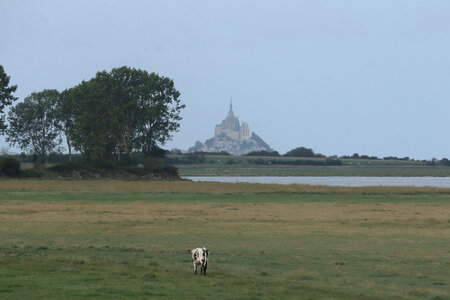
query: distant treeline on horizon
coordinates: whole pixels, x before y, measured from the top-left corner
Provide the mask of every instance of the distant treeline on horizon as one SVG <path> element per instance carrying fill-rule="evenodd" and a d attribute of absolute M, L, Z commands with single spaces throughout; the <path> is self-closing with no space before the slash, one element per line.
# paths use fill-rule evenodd
<path fill-rule="evenodd" d="M 450 166 L 450 160 L 446 158 L 439 160 L 434 158 L 431 160 L 418 160 L 407 157 L 388 156 L 381 158 L 375 156 L 361 155 L 357 153 L 350 155 L 336 156 L 338 155 L 328 156 L 314 152 L 311 148 L 299 147 L 289 151 L 282 155 L 277 151 L 268 152 L 264 150 L 249 152 L 241 157 L 275 158 L 274 160 L 260 159 L 252 160 L 248 161 L 255 164 L 269 164 L 308 165 L 341 165 L 340 159 L 369 160 L 384 160 L 407 161 L 414 161 L 423 162 L 433 166 Z M 184 152 L 178 149 L 167 150 L 161 149 L 161 156 L 165 156 L 166 163 L 173 164 L 188 164 L 205 163 L 208 156 L 214 156 L 235 157 L 226 151 L 216 152 L 206 152 L 202 151 L 196 152 Z M 52 153 L 48 155 L 48 162 L 53 163 L 60 163 L 68 160 L 68 154 L 60 153 Z M 7 155 L 14 157 L 23 163 L 31 163 L 35 159 L 32 154 L 19 154 Z M 143 157 L 142 153 L 137 152 L 132 155 L 137 162 L 142 161 Z M 73 160 L 75 161 L 82 158 L 81 154 L 72 154 Z M 281 160 L 276 158 L 292 158 L 289 160 Z M 297 160 L 291 160 L 296 158 Z M 302 160 L 297 159 L 302 158 Z"/>
<path fill-rule="evenodd" d="M 258 157 L 274 157 L 307 158 L 340 159 L 350 159 L 373 160 L 388 160 L 411 161 L 434 162 L 448 161 L 448 159 L 444 158 L 440 160 L 434 158 L 431 160 L 418 160 L 408 157 L 387 156 L 380 158 L 376 156 L 362 155 L 355 153 L 351 155 L 336 156 L 338 155 L 327 156 L 319 153 L 315 153 L 311 148 L 302 147 L 298 147 L 293 149 L 282 155 L 278 151 L 274 151 L 270 152 L 264 150 L 260 151 L 254 151 L 243 155 L 243 156 Z M 213 155 L 220 156 L 232 156 L 231 154 L 225 151 L 217 152 L 193 152 L 185 153 L 178 149 L 173 149 L 167 152 L 168 154 L 177 155 L 198 155 L 209 156 Z"/>

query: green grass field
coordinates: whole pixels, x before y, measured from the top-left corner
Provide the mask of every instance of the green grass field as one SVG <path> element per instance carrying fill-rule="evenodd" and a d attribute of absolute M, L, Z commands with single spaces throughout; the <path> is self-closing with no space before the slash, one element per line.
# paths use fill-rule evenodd
<path fill-rule="evenodd" d="M 450 299 L 450 190 L 419 188 L 330 188 L 325 187 L 174 182 L 74 181 L 7 181 L 0 181 L 0 299 L 96 298 L 101 299 L 157 298 L 169 299 Z M 207 246 L 211 251 L 208 277 L 194 276 L 188 249 Z"/>

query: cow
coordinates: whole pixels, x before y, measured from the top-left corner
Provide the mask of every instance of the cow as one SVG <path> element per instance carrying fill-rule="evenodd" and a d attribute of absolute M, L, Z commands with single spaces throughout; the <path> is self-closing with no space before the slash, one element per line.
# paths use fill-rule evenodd
<path fill-rule="evenodd" d="M 200 264 L 201 268 L 201 275 L 206 276 L 206 273 L 208 261 L 210 250 L 209 250 L 204 247 L 202 248 L 196 248 L 192 250 L 191 250 L 186 251 L 191 254 L 192 254 L 192 258 L 194 269 L 194 275 L 198 274 L 197 273 L 197 268 Z"/>

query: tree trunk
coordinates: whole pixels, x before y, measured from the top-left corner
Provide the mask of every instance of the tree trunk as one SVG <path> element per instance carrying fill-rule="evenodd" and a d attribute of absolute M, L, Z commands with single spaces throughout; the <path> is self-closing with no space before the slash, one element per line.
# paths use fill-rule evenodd
<path fill-rule="evenodd" d="M 69 162 L 72 162 L 72 158 L 71 145 L 70 141 L 68 137 L 69 136 L 66 136 L 68 149 L 69 153 Z"/>

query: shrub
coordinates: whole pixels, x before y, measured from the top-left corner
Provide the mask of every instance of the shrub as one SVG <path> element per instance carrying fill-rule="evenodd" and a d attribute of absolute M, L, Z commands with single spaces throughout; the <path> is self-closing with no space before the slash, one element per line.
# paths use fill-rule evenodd
<path fill-rule="evenodd" d="M 342 161 L 337 159 L 329 158 L 325 160 L 325 165 L 333 166 L 336 165 L 342 165 Z"/>
<path fill-rule="evenodd" d="M 144 176 L 148 174 L 148 170 L 145 170 L 147 169 L 132 166 L 128 166 L 124 168 L 126 171 L 132 174 L 139 176 Z"/>
<path fill-rule="evenodd" d="M 131 155 L 127 155 L 125 154 L 121 156 L 121 160 L 118 163 L 119 166 L 131 166 L 135 164 L 135 162 Z"/>
<path fill-rule="evenodd" d="M 116 168 L 117 164 L 115 161 L 110 160 L 98 159 L 99 160 L 94 160 L 89 162 L 89 165 L 94 168 L 96 168 L 108 170 L 113 170 Z"/>
<path fill-rule="evenodd" d="M 260 165 L 265 165 L 269 164 L 269 161 L 268 161 L 260 158 L 255 160 L 251 161 L 255 164 Z"/>
<path fill-rule="evenodd" d="M 20 174 L 20 162 L 17 160 L 11 157 L 3 157 L 5 158 L 0 158 L 0 173 L 5 174 L 3 175 L 14 177 L 18 177 Z"/>
<path fill-rule="evenodd" d="M 275 151 L 270 152 L 263 150 L 261 151 L 253 151 L 246 154 L 243 156 L 261 156 L 276 157 L 280 157 L 280 156 L 279 152 Z"/>
<path fill-rule="evenodd" d="M 165 173 L 169 175 L 176 176 L 178 176 L 178 169 L 174 166 L 165 164 L 164 160 L 150 156 L 145 158 L 143 163 L 144 167 L 145 170 L 150 171 L 154 173 Z"/>
<path fill-rule="evenodd" d="M 64 173 L 64 174 L 73 172 L 73 171 L 78 169 L 79 168 L 78 164 L 77 164 L 73 162 L 65 162 L 48 168 L 48 170 L 54 171 L 58 173 Z"/>
<path fill-rule="evenodd" d="M 178 170 L 175 166 L 171 165 L 166 165 L 164 168 L 164 170 L 167 174 L 178 177 Z"/>
<path fill-rule="evenodd" d="M 29 169 L 25 170 L 22 170 L 20 174 L 21 177 L 26 178 L 40 178 L 44 175 L 43 174 L 40 170 L 34 169 Z"/>
<path fill-rule="evenodd" d="M 143 164 L 145 169 L 153 171 L 163 171 L 165 166 L 164 160 L 149 156 L 145 158 Z"/>
<path fill-rule="evenodd" d="M 190 163 L 194 164 L 198 163 L 202 163 L 206 162 L 206 159 L 203 154 L 193 153 L 188 153 L 186 157 L 189 164 Z"/>

